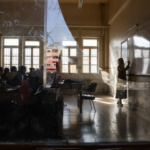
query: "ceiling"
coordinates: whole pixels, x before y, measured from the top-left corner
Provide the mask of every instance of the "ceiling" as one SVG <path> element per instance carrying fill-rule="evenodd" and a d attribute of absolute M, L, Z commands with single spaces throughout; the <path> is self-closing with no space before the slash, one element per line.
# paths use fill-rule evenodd
<path fill-rule="evenodd" d="M 107 0 L 84 0 L 83 4 L 84 3 L 90 3 L 94 4 L 99 3 L 107 3 L 109 1 Z M 78 3 L 80 1 L 78 0 L 58 0 L 60 4 L 61 3 Z"/>

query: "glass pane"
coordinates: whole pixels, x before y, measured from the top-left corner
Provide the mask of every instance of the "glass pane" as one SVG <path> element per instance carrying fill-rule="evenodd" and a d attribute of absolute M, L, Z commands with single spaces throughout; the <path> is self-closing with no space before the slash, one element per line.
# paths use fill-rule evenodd
<path fill-rule="evenodd" d="M 68 73 L 68 65 L 62 65 L 62 72 L 64 73 Z"/>
<path fill-rule="evenodd" d="M 68 57 L 62 57 L 62 64 L 68 64 Z"/>
<path fill-rule="evenodd" d="M 39 56 L 39 48 L 33 48 L 33 56 Z"/>
<path fill-rule="evenodd" d="M 40 46 L 40 42 L 38 41 L 25 41 L 25 46 Z"/>
<path fill-rule="evenodd" d="M 25 57 L 25 64 L 31 64 L 31 57 Z M 30 67 L 31 67 L 31 66 L 30 65 Z"/>
<path fill-rule="evenodd" d="M 12 57 L 12 65 L 15 65 L 13 64 L 18 65 L 18 57 Z"/>
<path fill-rule="evenodd" d="M 91 56 L 97 56 L 97 49 L 91 49 Z"/>
<path fill-rule="evenodd" d="M 10 48 L 4 48 L 4 56 L 10 56 Z"/>
<path fill-rule="evenodd" d="M 4 57 L 4 64 L 10 64 L 10 57 Z"/>
<path fill-rule="evenodd" d="M 19 46 L 19 39 L 4 39 L 4 46 Z"/>
<path fill-rule="evenodd" d="M 70 65 L 70 73 L 77 73 L 77 70 L 76 65 Z"/>
<path fill-rule="evenodd" d="M 26 48 L 25 51 L 25 56 L 31 56 L 31 48 Z"/>
<path fill-rule="evenodd" d="M 97 64 L 97 57 L 91 57 L 91 64 Z"/>
<path fill-rule="evenodd" d="M 77 44 L 77 42 L 75 41 L 63 41 L 62 44 L 64 46 L 76 46 Z"/>
<path fill-rule="evenodd" d="M 77 56 L 77 49 L 75 48 L 71 48 L 70 51 L 70 56 Z"/>
<path fill-rule="evenodd" d="M 145 58 L 149 58 L 149 50 L 143 50 L 143 57 Z"/>
<path fill-rule="evenodd" d="M 141 58 L 142 56 L 141 50 L 139 49 L 135 49 L 134 52 L 135 58 Z"/>
<path fill-rule="evenodd" d="M 65 47 L 62 51 L 62 56 L 68 56 L 68 49 L 66 48 Z"/>
<path fill-rule="evenodd" d="M 31 71 L 28 69 L 31 68 L 31 65 L 25 65 L 27 72 Z"/>
<path fill-rule="evenodd" d="M 33 57 L 33 64 L 39 64 L 39 57 Z"/>
<path fill-rule="evenodd" d="M 83 56 L 89 56 L 89 49 L 83 49 Z"/>
<path fill-rule="evenodd" d="M 91 69 L 91 73 L 97 73 L 97 66 L 93 66 L 92 64 Z"/>
<path fill-rule="evenodd" d="M 37 65 L 33 65 L 33 69 L 34 68 L 36 69 L 34 70 L 39 69 L 39 65 L 35 64 Z"/>
<path fill-rule="evenodd" d="M 83 46 L 97 46 L 97 40 L 93 39 L 84 39 L 83 42 Z"/>
<path fill-rule="evenodd" d="M 89 65 L 83 65 L 83 73 L 89 73 Z"/>
<path fill-rule="evenodd" d="M 83 64 L 89 64 L 89 57 L 83 57 Z"/>
<path fill-rule="evenodd" d="M 4 64 L 4 68 L 9 68 L 10 70 L 10 65 Z"/>
<path fill-rule="evenodd" d="M 12 51 L 12 56 L 18 56 L 18 48 L 13 48 Z"/>

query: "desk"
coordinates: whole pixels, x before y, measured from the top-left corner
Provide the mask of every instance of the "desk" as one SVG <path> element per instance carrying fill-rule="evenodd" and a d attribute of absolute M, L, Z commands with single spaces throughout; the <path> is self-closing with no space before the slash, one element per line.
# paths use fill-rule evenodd
<path fill-rule="evenodd" d="M 80 83 L 81 82 L 75 83 L 76 82 L 72 83 L 68 83 L 61 82 L 57 83 L 59 84 L 61 89 L 63 90 L 64 89 L 74 89 L 72 90 L 76 89 L 77 91 L 77 105 L 80 111 L 81 114 L 82 112 L 82 102 L 83 102 L 81 98 L 82 94 L 82 89 L 83 83 L 82 82 Z M 78 94 L 80 94 L 80 98 L 78 98 Z"/>

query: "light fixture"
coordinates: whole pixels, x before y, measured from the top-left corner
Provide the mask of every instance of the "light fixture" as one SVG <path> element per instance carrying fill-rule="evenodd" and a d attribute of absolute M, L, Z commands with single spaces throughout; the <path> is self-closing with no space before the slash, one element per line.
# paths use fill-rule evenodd
<path fill-rule="evenodd" d="M 80 9 L 81 9 L 83 4 L 84 0 L 79 0 L 78 7 Z"/>

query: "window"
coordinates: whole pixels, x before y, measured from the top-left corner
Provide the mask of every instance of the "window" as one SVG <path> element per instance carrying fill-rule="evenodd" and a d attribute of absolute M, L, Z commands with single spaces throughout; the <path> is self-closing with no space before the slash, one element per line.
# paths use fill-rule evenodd
<path fill-rule="evenodd" d="M 54 56 L 53 59 L 57 60 L 59 58 L 56 56 Z"/>
<path fill-rule="evenodd" d="M 47 50 L 47 53 L 50 53 L 51 51 L 52 50 Z"/>
<path fill-rule="evenodd" d="M 83 39 L 83 71 L 82 69 L 83 73 L 97 73 L 97 50 L 98 48 L 97 39 Z"/>
<path fill-rule="evenodd" d="M 58 50 L 57 49 L 53 49 L 52 52 L 54 53 L 58 53 Z"/>
<path fill-rule="evenodd" d="M 25 66 L 27 67 L 27 71 L 29 71 L 29 68 L 32 68 L 39 69 L 39 60 L 40 56 L 39 58 L 40 51 L 39 47 L 40 43 L 39 41 L 25 41 L 25 47 L 26 45 L 25 50 Z"/>
<path fill-rule="evenodd" d="M 76 45 L 77 45 L 76 41 L 63 41 L 63 45 L 64 47 L 62 51 L 62 73 L 77 73 L 77 68 L 76 63 L 77 63 L 74 58 L 78 57 L 77 56 L 77 49 Z"/>
<path fill-rule="evenodd" d="M 56 66 L 55 62 L 53 65 Z"/>
<path fill-rule="evenodd" d="M 49 56 L 48 55 L 47 60 L 50 60 L 52 58 Z"/>
<path fill-rule="evenodd" d="M 51 64 L 47 64 L 47 66 L 51 66 Z"/>
<path fill-rule="evenodd" d="M 4 38 L 4 68 L 7 68 L 5 67 L 10 68 L 12 66 L 16 66 L 16 68 L 18 68 L 19 54 L 19 39 L 17 38 Z"/>

